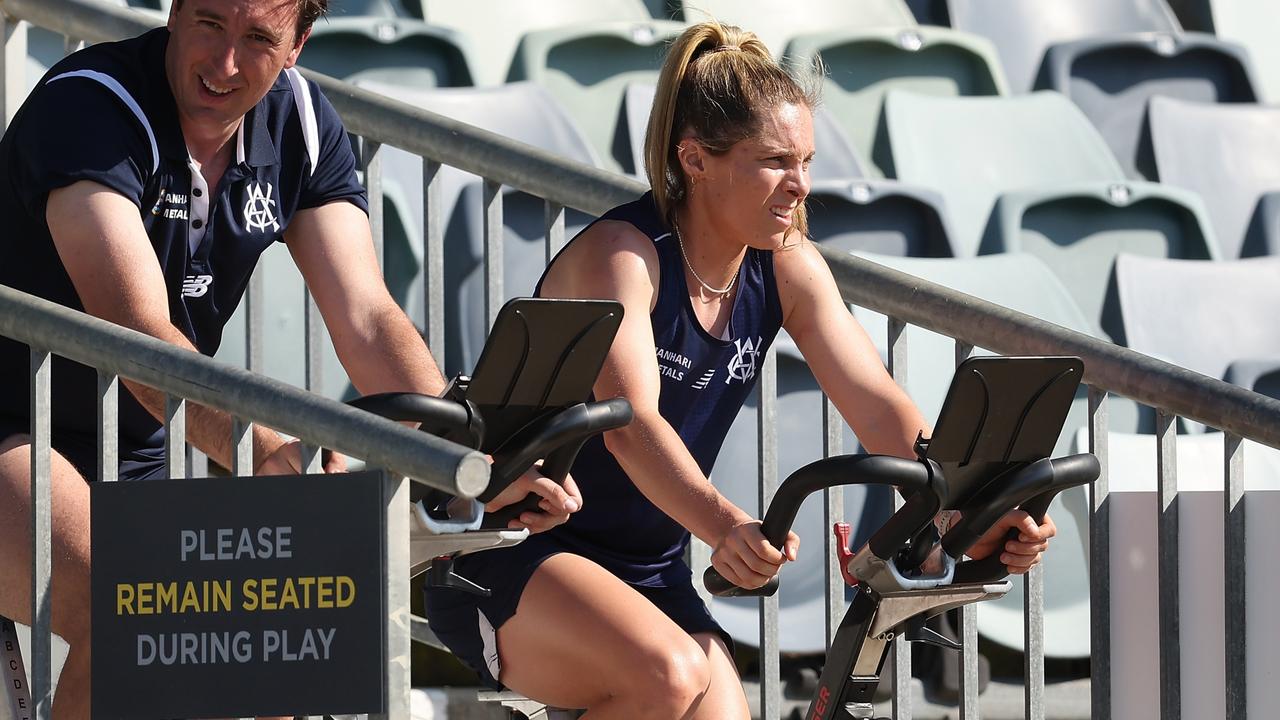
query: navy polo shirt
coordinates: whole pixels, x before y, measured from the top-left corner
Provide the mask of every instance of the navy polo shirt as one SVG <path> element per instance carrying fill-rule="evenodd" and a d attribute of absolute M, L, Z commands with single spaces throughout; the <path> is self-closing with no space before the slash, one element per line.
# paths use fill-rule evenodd
<path fill-rule="evenodd" d="M 354 154 L 338 116 L 324 96 L 292 69 L 284 71 L 267 94 L 245 117 L 234 139 L 234 155 L 217 188 L 209 188 L 191 160 L 178 121 L 176 106 L 163 68 L 168 29 L 160 28 L 126 41 L 96 45 L 65 58 L 49 71 L 18 112 L 0 144 L 0 283 L 82 311 L 83 307 L 58 256 L 45 219 L 48 192 L 86 179 L 106 186 L 135 202 L 164 274 L 170 319 L 206 356 L 217 351 L 224 326 L 238 305 L 260 253 L 280 240 L 297 211 L 344 199 L 367 211 L 366 193 L 357 180 Z M 95 370 L 55 358 L 52 386 L 55 445 L 91 442 L 97 436 Z M 29 351 L 25 346 L 0 337 L 0 414 L 24 420 L 29 412 Z M 120 447 L 123 460 L 140 451 L 144 458 L 157 458 L 163 447 L 163 427 L 126 392 L 120 394 Z"/>

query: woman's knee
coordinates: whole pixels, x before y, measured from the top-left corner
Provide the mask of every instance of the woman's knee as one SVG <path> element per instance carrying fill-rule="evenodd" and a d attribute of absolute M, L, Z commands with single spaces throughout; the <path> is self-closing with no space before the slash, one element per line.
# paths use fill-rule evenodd
<path fill-rule="evenodd" d="M 654 703 L 671 713 L 683 713 L 697 706 L 711 684 L 712 669 L 705 652 L 692 638 L 682 632 L 679 637 L 650 645 L 636 654 L 634 672 L 628 674 L 633 681 L 632 691 L 646 703 Z"/>

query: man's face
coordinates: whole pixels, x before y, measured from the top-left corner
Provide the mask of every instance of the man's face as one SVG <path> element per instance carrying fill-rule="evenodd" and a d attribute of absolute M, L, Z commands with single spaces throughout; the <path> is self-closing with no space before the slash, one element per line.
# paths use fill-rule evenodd
<path fill-rule="evenodd" d="M 295 64 L 306 36 L 296 37 L 297 8 L 294 0 L 183 0 L 174 4 L 167 24 L 171 34 L 166 56 L 166 71 L 185 132 L 216 134 L 236 125 L 243 116 L 264 97 L 282 70 Z"/>

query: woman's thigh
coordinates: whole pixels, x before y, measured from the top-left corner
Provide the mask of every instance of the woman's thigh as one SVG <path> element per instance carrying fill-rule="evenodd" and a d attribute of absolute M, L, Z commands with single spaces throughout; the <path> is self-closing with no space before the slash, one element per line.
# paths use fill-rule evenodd
<path fill-rule="evenodd" d="M 730 651 L 720 637 L 712 633 L 695 633 L 693 638 L 706 654 L 709 663 L 711 678 L 709 686 L 698 713 L 692 717 L 696 719 L 718 720 L 722 718 L 748 718 L 750 714 L 748 703 Z"/>
<path fill-rule="evenodd" d="M 566 552 L 547 559 L 533 575 L 521 596 L 516 613 L 496 631 L 503 685 L 553 706 L 583 708 L 666 685 L 679 686 L 703 685 L 694 693 L 701 697 L 707 681 L 707 656 L 701 647 L 685 632 L 643 596 L 592 561 Z"/>

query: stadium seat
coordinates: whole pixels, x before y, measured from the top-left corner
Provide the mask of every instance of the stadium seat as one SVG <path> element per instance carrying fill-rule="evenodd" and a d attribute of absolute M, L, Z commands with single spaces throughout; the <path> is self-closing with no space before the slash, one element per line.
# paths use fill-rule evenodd
<path fill-rule="evenodd" d="M 465 35 L 474 51 L 475 85 L 495 85 L 506 81 L 520 39 L 528 32 L 576 24 L 614 21 L 649 23 L 652 18 L 643 0 L 505 0 L 487 0 L 483 2 L 458 2 L 454 0 L 420 0 L 425 20 L 430 24 L 451 28 Z"/>
<path fill-rule="evenodd" d="M 585 164 L 598 165 L 594 154 L 578 128 L 544 89 L 527 81 L 489 88 L 415 89 L 362 80 L 362 87 Z M 468 371 L 475 365 L 487 328 L 484 313 L 483 189 L 479 178 L 453 168 L 442 166 L 440 199 L 445 228 L 446 367 L 450 373 Z M 543 202 L 506 187 L 502 203 L 506 238 L 503 251 L 503 275 L 507 297 L 530 294 L 545 262 Z M 420 266 L 423 233 L 422 162 L 417 156 L 388 146 L 383 152 L 384 191 L 390 216 L 393 209 L 406 235 L 400 239 L 387 232 L 386 245 L 388 258 L 400 247 L 403 264 Z M 422 322 L 422 275 L 416 272 L 392 286 L 395 294 L 417 322 Z M 590 221 L 584 214 L 569 210 L 566 215 L 566 238 Z"/>
<path fill-rule="evenodd" d="M 681 22 L 656 21 L 582 24 L 527 33 L 519 44 L 510 72 L 511 81 L 529 80 L 547 89 L 581 128 L 606 169 L 635 174 L 628 115 L 633 110 L 625 100 L 628 86 L 637 83 L 655 84 L 668 44 L 686 28 Z"/>
<path fill-rule="evenodd" d="M 1280 5 L 1270 0 L 1170 0 L 1170 4 L 1186 29 L 1214 34 L 1221 39 L 1243 45 L 1251 56 L 1262 99 L 1269 103 L 1280 103 L 1280 45 L 1275 40 L 1280 31 Z"/>
<path fill-rule="evenodd" d="M 1267 359 L 1241 359 L 1233 361 L 1225 371 L 1223 379 L 1228 382 L 1246 388 L 1263 395 L 1280 400 L 1280 358 L 1271 358 Z"/>
<path fill-rule="evenodd" d="M 781 57 L 791 39 L 799 35 L 827 31 L 837 28 L 854 29 L 913 26 L 916 22 L 904 0 L 806 0 L 802 2 L 779 2 L 775 0 L 683 0 L 684 17 L 687 22 L 692 23 L 713 19 L 749 30 L 758 35 L 775 56 Z"/>
<path fill-rule="evenodd" d="M 1054 274 L 1040 259 L 1020 252 L 963 259 L 918 259 L 855 253 L 860 257 L 1083 333 L 1094 335 L 1091 325 Z M 1059 528 L 1053 552 L 1045 554 L 1046 655 L 1054 657 L 1088 657 L 1087 633 L 1078 633 L 1078 611 L 1074 604 L 1083 595 L 1086 609 L 1088 578 L 1086 563 L 1087 503 L 1085 491 L 1081 487 L 1061 494 L 1049 511 Z M 955 367 L 954 340 L 913 325 L 906 330 L 908 372 L 904 386 L 927 420 L 936 419 Z M 979 632 L 1003 644 L 1019 648 L 1022 634 L 1022 583 L 1016 583 L 1010 595 L 996 602 L 984 604 L 979 616 Z M 1054 452 L 1061 455 L 1072 446 L 1078 429 L 1087 426 L 1087 390 L 1080 388 Z M 1139 409 L 1128 401 L 1114 396 L 1108 401 L 1110 427 L 1123 431 L 1138 430 Z M 885 317 L 855 305 L 854 313 L 883 354 L 887 353 Z"/>
<path fill-rule="evenodd" d="M 1005 194 L 998 201 L 992 215 L 992 231 L 985 238 L 980 253 L 1025 252 L 1038 256 L 1053 271 L 1091 323 L 1092 331 L 1121 338 L 1119 311 L 1116 304 L 1113 269 L 1116 257 L 1122 252 L 1146 256 L 1188 259 L 1216 259 L 1220 257 L 1200 199 L 1190 192 L 1152 183 L 1135 182 L 1131 183 L 1097 183 Z"/>
<path fill-rule="evenodd" d="M 1242 360 L 1280 362 L 1280 333 L 1268 331 L 1280 313 L 1280 257 L 1216 262 L 1149 258 L 1122 254 L 1116 262 L 1116 281 L 1126 345 L 1132 349 L 1218 379 L 1224 378 L 1231 363 Z"/>
<path fill-rule="evenodd" d="M 1002 193 L 1097 181 L 1123 181 L 1125 176 L 1101 137 L 1076 108 L 1062 95 L 1048 91 L 1013 97 L 932 97 L 890 90 L 885 111 L 894 178 L 940 191 L 945 200 L 953 234 L 952 243 L 959 258 L 975 255 L 995 201 Z"/>
<path fill-rule="evenodd" d="M 1084 38 L 1143 32 L 1174 33 L 1180 30 L 1177 20 L 1163 0 L 1072 0 L 1068 2 L 1028 2 L 1024 0 L 947 0 L 949 19 L 953 28 L 982 35 L 995 43 L 1011 88 L 1015 92 L 1028 92 L 1034 89 L 1045 52 L 1055 44 Z"/>
<path fill-rule="evenodd" d="M 302 66 L 348 81 L 372 80 L 409 87 L 461 87 L 473 84 L 473 75 L 465 38 L 447 29 L 429 26 L 417 20 L 383 18 L 339 17 L 316 23 L 299 59 Z"/>
<path fill-rule="evenodd" d="M 890 180 L 856 179 L 813 181 L 807 204 L 811 239 L 822 245 L 848 251 L 861 250 L 887 255 L 919 257 L 950 257 L 954 256 L 941 197 L 935 193 Z"/>
<path fill-rule="evenodd" d="M 889 89 L 902 89 L 924 94 L 945 96 L 1000 95 L 1008 93 L 994 49 L 984 38 L 948 29 L 899 26 L 894 28 L 837 30 L 798 36 L 788 45 L 786 57 L 794 72 L 803 73 L 821 56 L 824 71 L 822 101 L 862 158 L 869 159 L 868 172 L 877 177 L 886 174 L 882 166 L 887 151 L 882 124 L 884 98 Z"/>
<path fill-rule="evenodd" d="M 327 17 L 370 17 L 393 18 L 412 18 L 417 17 L 408 11 L 401 0 L 335 0 L 330 3 Z"/>
<path fill-rule="evenodd" d="M 1047 51 L 1044 63 L 1048 87 L 1067 94 L 1097 127 L 1130 177 L 1156 179 L 1147 136 L 1147 103 L 1152 97 L 1163 96 L 1201 102 L 1250 103 L 1257 99 L 1249 60 L 1243 49 L 1202 34 L 1145 34 L 1120 37 L 1089 39 L 1055 45 Z"/>
<path fill-rule="evenodd" d="M 918 24 L 946 27 L 950 25 L 950 21 L 945 0 L 907 0 L 907 4 Z"/>
<path fill-rule="evenodd" d="M 1166 97 L 1151 100 L 1149 121 L 1156 168 L 1160 182 L 1194 191 L 1204 199 L 1226 259 L 1278 253 L 1280 249 L 1280 234 L 1277 230 L 1277 213 L 1280 188 L 1280 108 L 1237 105 L 1215 105 L 1183 102 Z"/>

